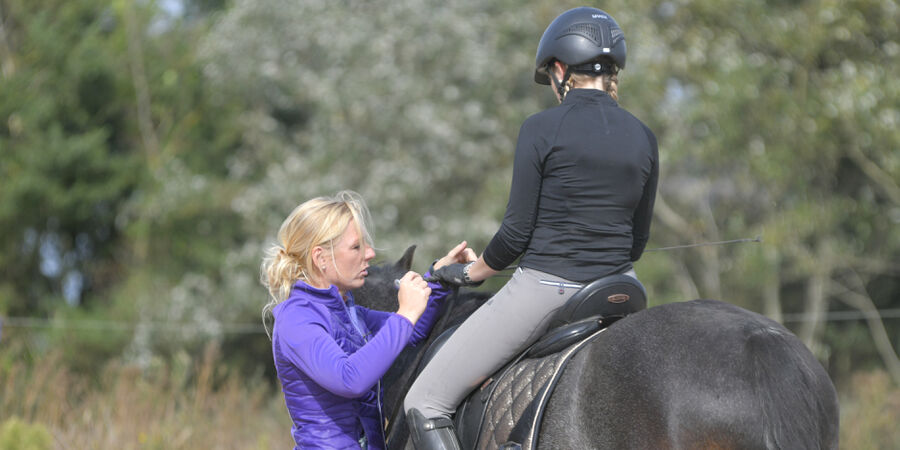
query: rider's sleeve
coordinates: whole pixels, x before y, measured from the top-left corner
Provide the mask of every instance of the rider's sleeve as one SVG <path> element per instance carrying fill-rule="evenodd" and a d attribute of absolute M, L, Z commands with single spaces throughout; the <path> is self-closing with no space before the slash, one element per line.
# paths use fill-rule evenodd
<path fill-rule="evenodd" d="M 279 333 L 278 340 L 282 354 L 291 362 L 323 388 L 336 395 L 348 398 L 357 398 L 372 388 L 384 374 L 408 342 L 413 328 L 407 319 L 397 314 L 391 314 L 369 341 L 353 354 L 348 355 L 335 341 L 324 324 L 316 321 L 286 321 L 279 325 L 283 327 Z"/>
<path fill-rule="evenodd" d="M 537 128 L 531 119 L 525 121 L 520 129 L 514 158 L 512 182 L 506 212 L 500 227 L 484 251 L 483 256 L 488 266 L 495 270 L 503 270 L 524 252 L 532 236 L 536 219 L 542 181 L 542 170 L 543 162 L 538 146 L 541 141 L 538 137 Z"/>
<path fill-rule="evenodd" d="M 645 127 L 651 149 L 651 167 L 649 177 L 644 185 L 642 197 L 634 213 L 633 220 L 633 243 L 629 258 L 633 261 L 637 261 L 641 256 L 649 238 L 649 234 L 658 181 L 659 171 L 658 143 L 655 136 L 650 130 Z"/>

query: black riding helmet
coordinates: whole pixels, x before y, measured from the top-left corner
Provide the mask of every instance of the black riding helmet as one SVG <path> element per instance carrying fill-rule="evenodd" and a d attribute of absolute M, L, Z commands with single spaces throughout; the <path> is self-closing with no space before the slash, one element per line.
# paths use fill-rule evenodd
<path fill-rule="evenodd" d="M 548 26 L 541 38 L 537 51 L 534 78 L 538 84 L 550 85 L 547 66 L 557 59 L 567 65 L 568 69 L 564 78 L 558 85 L 560 90 L 572 72 L 584 72 L 597 74 L 606 73 L 615 73 L 626 66 L 626 47 L 624 34 L 614 19 L 607 13 L 599 9 L 588 7 L 579 7 L 562 13 Z"/>

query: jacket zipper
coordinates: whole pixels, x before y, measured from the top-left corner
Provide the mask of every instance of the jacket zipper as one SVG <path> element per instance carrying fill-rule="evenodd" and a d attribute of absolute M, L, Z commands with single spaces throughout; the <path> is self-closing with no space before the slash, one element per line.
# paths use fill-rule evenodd
<path fill-rule="evenodd" d="M 363 339 L 365 343 L 368 343 L 368 333 L 364 333 L 359 324 L 359 320 L 356 311 L 355 304 L 349 307 L 346 302 L 342 302 L 350 320 L 352 325 L 357 332 Z M 384 425 L 383 408 L 381 396 L 382 389 L 380 377 L 376 386 L 376 404 L 379 416 L 379 428 L 381 431 L 382 437 L 382 441 L 386 443 L 386 437 L 384 434 Z"/>

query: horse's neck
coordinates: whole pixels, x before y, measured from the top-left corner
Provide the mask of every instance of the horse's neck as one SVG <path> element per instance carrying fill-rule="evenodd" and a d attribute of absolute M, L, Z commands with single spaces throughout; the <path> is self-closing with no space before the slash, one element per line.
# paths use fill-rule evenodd
<path fill-rule="evenodd" d="M 414 347 L 407 347 L 399 356 L 385 376 L 384 384 L 391 387 L 385 396 L 385 403 L 391 407 L 391 411 L 399 411 L 402 407 L 402 402 L 416 375 L 419 370 L 419 366 L 426 352 L 436 338 L 447 329 L 453 317 L 450 313 L 452 311 L 446 311 L 435 323 L 427 339 Z"/>
<path fill-rule="evenodd" d="M 427 339 L 415 347 L 407 347 L 396 360 L 384 377 L 385 393 L 384 402 L 385 408 L 392 413 L 388 439 L 394 444 L 403 443 L 408 437 L 404 416 L 403 403 L 405 397 L 420 370 L 420 366 L 427 351 L 436 338 L 449 328 L 465 319 L 488 297 L 484 294 L 478 294 L 473 297 L 465 295 L 461 299 L 458 293 L 453 293 L 447 299 L 446 309 L 434 325 Z M 399 425 L 398 429 L 392 425 Z"/>

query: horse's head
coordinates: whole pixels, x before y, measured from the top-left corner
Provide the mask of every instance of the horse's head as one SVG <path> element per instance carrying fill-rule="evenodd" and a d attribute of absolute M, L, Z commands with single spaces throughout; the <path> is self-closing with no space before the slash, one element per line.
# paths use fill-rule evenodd
<path fill-rule="evenodd" d="M 394 280 L 399 279 L 410 270 L 416 245 L 411 245 L 404 253 L 399 260 L 394 263 L 383 263 L 369 267 L 365 283 L 361 288 L 352 291 L 356 303 L 367 308 L 384 311 L 396 311 L 398 307 L 397 294 L 397 289 L 394 284 Z"/>

